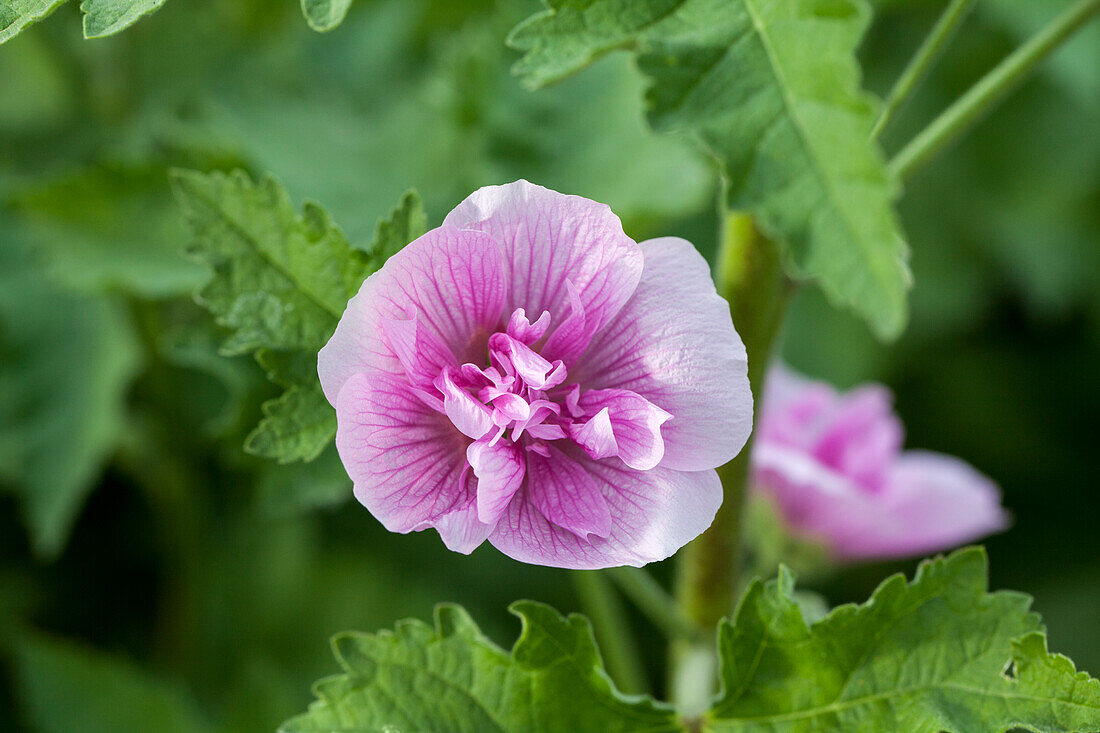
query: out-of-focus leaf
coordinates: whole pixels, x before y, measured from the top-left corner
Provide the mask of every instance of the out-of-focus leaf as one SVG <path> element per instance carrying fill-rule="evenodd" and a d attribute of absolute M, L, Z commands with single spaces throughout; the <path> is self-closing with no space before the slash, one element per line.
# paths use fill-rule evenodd
<path fill-rule="evenodd" d="M 226 354 L 255 353 L 273 381 L 286 389 L 283 395 L 264 404 L 264 419 L 244 444 L 248 451 L 283 462 L 312 460 L 332 441 L 336 426 L 334 413 L 321 391 L 316 373 L 316 354 L 331 335 L 347 303 L 370 273 L 380 267 L 388 256 L 425 231 L 426 219 L 417 193 L 408 191 L 389 218 L 378 223 L 375 239 L 364 249 L 353 248 L 331 219 L 317 204 L 306 203 L 302 216 L 296 213 L 285 190 L 270 176 L 257 186 L 240 171 L 231 175 L 180 171 L 174 177 L 176 191 L 195 240 L 190 252 L 213 268 L 214 275 L 196 297 L 231 334 L 222 347 Z"/>
<path fill-rule="evenodd" d="M 58 129 L 73 113 L 77 106 L 71 83 L 67 76 L 67 70 L 53 50 L 39 34 L 24 34 L 0 53 L 0 135 L 13 137 L 26 134 L 33 135 Z"/>
<path fill-rule="evenodd" d="M 84 14 L 83 26 L 85 38 L 99 38 L 117 33 L 129 27 L 142 17 L 160 8 L 167 0 L 82 0 L 81 9 Z"/>
<path fill-rule="evenodd" d="M 523 621 L 523 631 L 509 654 L 486 638 L 461 606 L 447 604 L 437 607 L 434 628 L 414 619 L 399 623 L 393 632 L 339 634 L 332 645 L 344 673 L 318 681 L 313 690 L 318 697 L 307 713 L 283 724 L 282 733 L 335 733 L 339 731 L 511 731 L 529 733 L 582 730 L 671 732 L 683 730 L 673 710 L 644 696 L 623 696 L 614 689 L 603 669 L 588 620 L 578 615 L 562 616 L 544 604 L 521 600 L 510 608 Z"/>
<path fill-rule="evenodd" d="M 301 0 L 303 14 L 312 29 L 322 32 L 332 30 L 342 22 L 353 0 Z"/>
<path fill-rule="evenodd" d="M 1100 682 L 1076 671 L 1069 659 L 1048 653 L 1038 616 L 1028 612 L 1030 597 L 1014 592 L 987 593 L 987 565 L 984 551 L 972 547 L 921 565 L 912 584 L 897 574 L 883 583 L 866 604 L 841 606 L 816 623 L 807 624 L 794 596 L 793 576 L 784 568 L 777 581 L 750 587 L 733 622 L 723 621 L 719 633 L 722 691 L 709 716 L 708 731 L 787 733 L 832 730 L 857 732 L 900 731 L 1001 732 L 1018 728 L 1055 733 L 1100 728 Z"/>
<path fill-rule="evenodd" d="M 67 0 L 0 0 L 0 43 L 5 42 L 19 33 L 23 28 L 44 18 Z"/>
<path fill-rule="evenodd" d="M 885 170 L 881 152 L 869 136 L 877 108 L 874 99 L 860 90 L 855 51 L 869 19 L 864 4 L 850 0 L 740 0 L 726 4 L 705 0 L 587 0 L 578 3 L 552 0 L 550 8 L 519 25 L 508 40 L 526 53 L 514 68 L 533 88 L 559 80 L 614 49 L 635 48 L 640 68 L 653 81 L 647 96 L 650 123 L 658 130 L 689 130 L 699 137 L 723 162 L 728 180 L 728 204 L 732 209 L 751 210 L 764 232 L 783 243 L 793 275 L 816 279 L 834 302 L 855 308 L 881 337 L 895 337 L 906 321 L 907 250 L 892 206 L 898 189 Z"/>
<path fill-rule="evenodd" d="M 302 512 L 341 504 L 352 497 L 352 485 L 334 447 L 330 445 L 316 459 L 307 464 L 273 465 L 260 476 L 256 486 L 257 505 L 263 514 L 270 517 L 290 516 Z"/>
<path fill-rule="evenodd" d="M 20 495 L 35 550 L 46 557 L 60 552 L 78 511 L 120 435 L 123 425 L 126 391 L 140 364 L 139 350 L 124 312 L 110 298 L 77 296 L 59 289 L 46 279 L 9 231 L 0 234 L 0 371 L 0 477 Z"/>
<path fill-rule="evenodd" d="M 119 288 L 146 297 L 162 297 L 190 292 L 204 280 L 204 267 L 182 256 L 181 248 L 184 238 L 179 225 L 179 214 L 170 194 L 166 169 L 159 167 L 143 169 L 115 167 L 97 167 L 62 177 L 16 192 L 13 209 L 20 214 L 37 249 L 45 252 L 53 277 L 82 290 Z"/>
<path fill-rule="evenodd" d="M 127 662 L 108 655 L 36 633 L 23 633 L 14 644 L 14 665 L 19 701 L 26 719 L 38 733 L 120 733 L 124 731 L 156 731 L 160 733 L 208 733 L 214 729 L 207 724 L 192 701 L 181 691 Z"/>

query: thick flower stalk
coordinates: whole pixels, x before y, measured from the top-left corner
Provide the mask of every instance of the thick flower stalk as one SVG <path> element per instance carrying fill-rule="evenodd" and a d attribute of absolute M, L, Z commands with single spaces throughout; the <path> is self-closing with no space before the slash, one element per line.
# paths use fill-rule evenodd
<path fill-rule="evenodd" d="M 752 403 L 744 348 L 733 327 L 726 302 L 716 294 L 706 263 L 689 242 L 671 237 L 634 243 L 607 206 L 521 182 L 479 189 L 450 213 L 441 226 L 408 245 L 363 283 L 319 357 L 319 379 L 338 416 L 337 446 L 358 498 L 391 532 L 437 529 L 447 547 L 467 554 L 486 540 L 512 558 L 531 563 L 572 568 L 641 565 L 668 557 L 710 525 L 723 497 L 715 469 L 738 453 L 751 430 Z"/>
<path fill-rule="evenodd" d="M 838 561 L 908 557 L 951 548 L 1004 529 L 1010 518 L 1001 506 L 998 486 L 959 458 L 926 451 L 901 451 L 904 434 L 902 423 L 893 412 L 891 394 L 881 385 L 867 383 L 844 394 L 823 383 L 807 380 L 778 365 L 769 373 L 752 455 L 752 482 L 755 491 L 771 499 L 787 525 L 797 534 L 825 544 Z"/>

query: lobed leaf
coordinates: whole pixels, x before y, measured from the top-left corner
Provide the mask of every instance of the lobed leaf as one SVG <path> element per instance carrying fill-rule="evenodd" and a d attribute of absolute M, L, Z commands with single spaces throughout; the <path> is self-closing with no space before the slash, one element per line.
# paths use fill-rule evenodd
<path fill-rule="evenodd" d="M 841 606 L 813 625 L 806 624 L 793 595 L 793 577 L 784 568 L 775 582 L 752 584 L 732 622 L 724 621 L 719 630 L 722 692 L 707 717 L 706 731 L 789 733 L 832 730 L 859 731 L 1005 731 L 1017 728 L 1047 732 L 1100 730 L 1100 682 L 1076 671 L 1069 659 L 1048 653 L 1038 616 L 1029 612 L 1030 598 L 1015 592 L 986 592 L 987 562 L 983 549 L 973 547 L 921 565 L 912 584 L 898 574 L 883 582 L 866 604 Z"/>
<path fill-rule="evenodd" d="M 815 279 L 835 303 L 855 308 L 881 337 L 898 335 L 906 320 L 907 250 L 893 207 L 899 187 L 887 174 L 881 152 L 870 137 L 877 103 L 862 91 L 855 52 L 870 15 L 861 0 L 550 0 L 549 9 L 516 26 L 508 42 L 527 53 L 513 68 L 533 88 L 562 79 L 610 51 L 626 48 L 636 52 L 639 67 L 652 82 L 646 96 L 649 122 L 656 130 L 689 130 L 719 158 L 728 180 L 728 207 L 752 212 L 763 232 L 784 245 L 787 267 L 793 276 Z"/>
<path fill-rule="evenodd" d="M 308 202 L 299 215 L 282 186 L 270 176 L 256 185 L 241 171 L 231 174 L 176 171 L 173 184 L 194 240 L 189 253 L 212 268 L 213 276 L 196 297 L 230 333 L 221 348 L 226 355 L 254 352 L 271 379 L 286 391 L 263 405 L 264 418 L 244 443 L 247 451 L 284 463 L 314 460 L 332 441 L 336 428 L 335 414 L 322 393 L 316 374 L 316 353 L 330 337 L 346 305 L 368 275 L 378 269 L 390 255 L 426 230 L 426 217 L 418 194 L 408 191 L 390 217 L 379 222 L 373 242 L 365 249 L 354 248 L 324 210 Z"/>
<path fill-rule="evenodd" d="M 461 607 L 450 605 L 437 606 L 434 628 L 413 619 L 400 622 L 393 632 L 338 634 L 332 646 L 344 673 L 319 681 L 313 689 L 318 698 L 306 713 L 283 724 L 280 733 L 330 733 L 392 730 L 466 732 L 514 731 L 528 733 L 587 730 L 661 733 L 682 730 L 673 710 L 644 696 L 624 696 L 615 690 L 604 671 L 587 619 L 577 615 L 564 617 L 545 605 L 523 600 L 510 608 L 523 622 L 523 632 L 509 653 L 487 639 Z"/>

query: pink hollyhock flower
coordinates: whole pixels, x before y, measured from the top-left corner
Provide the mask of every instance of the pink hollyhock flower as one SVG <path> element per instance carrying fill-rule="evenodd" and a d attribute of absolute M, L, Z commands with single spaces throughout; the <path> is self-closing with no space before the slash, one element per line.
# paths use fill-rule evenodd
<path fill-rule="evenodd" d="M 447 547 L 467 554 L 486 540 L 506 554 L 524 562 L 572 568 L 640 565 L 668 557 L 710 525 L 723 496 L 715 468 L 735 456 L 748 438 L 752 414 L 745 350 L 732 325 L 727 303 L 716 294 L 705 260 L 684 239 L 662 238 L 635 244 L 607 206 L 523 182 L 479 189 L 450 213 L 441 226 L 411 243 L 363 283 L 319 357 L 320 382 L 338 417 L 337 446 L 358 498 L 391 532 L 437 529 Z"/>
<path fill-rule="evenodd" d="M 804 379 L 779 366 L 769 372 L 752 458 L 753 484 L 757 491 L 770 497 L 789 527 L 797 533 L 824 543 L 839 560 L 881 559 L 912 556 L 947 549 L 1004 529 L 1010 519 L 1001 507 L 999 487 L 962 460 L 946 455 L 923 451 L 902 451 L 903 425 L 893 412 L 890 392 L 880 385 L 868 384 L 842 394 L 826 384 Z"/>

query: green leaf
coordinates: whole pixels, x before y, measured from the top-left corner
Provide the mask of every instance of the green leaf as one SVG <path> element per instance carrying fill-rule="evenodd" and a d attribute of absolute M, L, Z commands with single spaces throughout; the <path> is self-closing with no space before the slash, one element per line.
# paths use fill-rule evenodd
<path fill-rule="evenodd" d="M 124 310 L 112 298 L 79 296 L 60 289 L 47 279 L 10 228 L 0 233 L 0 384 L 0 479 L 21 498 L 34 549 L 43 557 L 60 552 L 81 505 L 121 436 L 124 426 L 126 394 L 140 364 L 140 351 Z"/>
<path fill-rule="evenodd" d="M 325 32 L 333 29 L 341 23 L 351 5 L 352 0 L 301 0 L 302 11 L 310 27 L 318 32 Z"/>
<path fill-rule="evenodd" d="M 108 165 L 77 171 L 17 190 L 12 206 L 26 224 L 34 246 L 44 253 L 52 277 L 80 291 L 99 291 L 119 288 L 150 299 L 190 292 L 206 279 L 205 268 L 181 256 L 181 235 L 178 211 L 168 188 L 166 169 L 162 166 L 134 167 Z"/>
<path fill-rule="evenodd" d="M 869 135 L 875 116 L 876 102 L 861 90 L 855 51 L 869 20 L 865 5 L 857 0 L 551 0 L 550 8 L 516 27 L 509 43 L 527 53 L 514 68 L 534 88 L 562 79 L 614 49 L 629 48 L 637 53 L 639 68 L 652 80 L 647 99 L 649 123 L 658 131 L 689 130 L 722 161 L 728 181 L 728 207 L 752 212 L 764 233 L 784 244 L 788 268 L 794 276 L 816 279 L 834 302 L 855 308 L 882 337 L 897 336 L 906 321 L 907 250 L 892 206 L 899 187 L 887 175 L 881 152 Z"/>
<path fill-rule="evenodd" d="M 793 595 L 793 576 L 783 568 L 777 581 L 753 583 L 739 607 L 735 622 L 724 621 L 719 629 L 722 692 L 709 714 L 706 730 L 772 733 L 835 730 L 871 733 L 881 731 L 1005 731 L 1019 727 L 1037 731 L 1100 730 L 1100 682 L 1076 671 L 1068 659 L 1047 653 L 1038 615 L 1028 612 L 1030 597 L 1014 592 L 987 593 L 987 562 L 983 549 L 971 548 L 922 564 L 911 584 L 898 574 L 883 582 L 866 604 L 841 606 L 813 625 L 806 624 Z"/>
<path fill-rule="evenodd" d="M 280 397 L 265 402 L 262 407 L 264 418 L 246 440 L 245 449 L 250 453 L 285 463 L 297 461 L 313 461 L 332 441 L 336 432 L 336 415 L 321 390 L 317 377 L 316 354 L 309 352 L 278 352 L 263 350 L 257 353 L 257 358 L 272 381 L 286 389 Z"/>
<path fill-rule="evenodd" d="M 389 216 L 378 221 L 370 249 L 380 266 L 391 256 L 399 251 L 410 242 L 419 237 L 427 231 L 427 219 L 420 196 L 414 189 L 404 193 L 398 205 L 391 212 Z"/>
<path fill-rule="evenodd" d="M 27 26 L 45 18 L 67 0 L 0 0 L 0 45 L 16 35 Z"/>
<path fill-rule="evenodd" d="M 22 634 L 14 646 L 14 670 L 18 688 L 17 698 L 28 721 L 38 733 L 118 733 L 122 731 L 156 731 L 160 733 L 205 733 L 213 729 L 202 718 L 193 702 L 179 690 L 155 678 L 131 664 L 96 651 L 34 633 Z"/>
<path fill-rule="evenodd" d="M 375 266 L 370 253 L 352 249 L 345 237 L 321 208 L 308 202 L 300 215 L 295 211 L 284 188 L 269 175 L 257 186 L 241 170 L 231 174 L 178 171 L 173 173 L 174 188 L 195 241 L 188 253 L 211 266 L 215 275 L 197 295 L 198 301 L 215 315 L 217 322 L 232 332 L 222 348 L 228 354 L 244 353 L 262 348 L 317 350 L 328 340 L 348 300 Z"/>
<path fill-rule="evenodd" d="M 437 606 L 434 628 L 413 619 L 399 623 L 393 632 L 339 634 L 332 645 L 344 673 L 319 681 L 313 689 L 318 698 L 306 713 L 282 725 L 281 733 L 357 733 L 382 730 L 472 732 L 513 731 L 527 733 L 591 731 L 678 731 L 682 729 L 673 711 L 645 696 L 623 696 L 614 689 L 603 669 L 588 620 L 576 614 L 564 617 L 545 605 L 523 600 L 510 608 L 522 621 L 523 631 L 509 654 L 487 639 L 461 607 L 450 605 Z"/>
<path fill-rule="evenodd" d="M 349 299 L 357 292 L 364 279 L 382 265 L 388 257 L 426 230 L 426 217 L 418 194 L 408 191 L 390 217 L 379 222 L 373 242 L 365 250 L 352 247 L 328 214 L 315 204 L 306 202 L 301 215 L 295 211 L 284 188 L 270 176 L 257 186 L 241 171 L 232 174 L 177 171 L 173 175 L 176 192 L 195 240 L 189 252 L 212 268 L 214 275 L 196 297 L 230 333 L 221 350 L 227 354 L 254 352 L 271 380 L 287 391 L 263 405 L 264 419 L 246 440 L 245 450 L 283 463 L 314 460 L 332 441 L 336 428 L 335 414 L 321 391 L 316 372 L 316 354 L 331 335 Z"/>
<path fill-rule="evenodd" d="M 82 0 L 81 9 L 84 14 L 83 27 L 85 39 L 97 38 L 111 35 L 126 29 L 142 17 L 156 10 L 163 5 L 166 0 Z"/>

